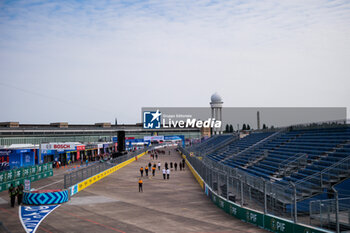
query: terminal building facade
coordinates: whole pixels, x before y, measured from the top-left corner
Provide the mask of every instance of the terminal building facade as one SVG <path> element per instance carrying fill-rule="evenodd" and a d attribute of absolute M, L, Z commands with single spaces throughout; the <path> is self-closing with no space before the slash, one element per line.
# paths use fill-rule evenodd
<path fill-rule="evenodd" d="M 144 136 L 161 135 L 183 135 L 187 139 L 202 138 L 201 130 L 197 128 L 163 128 L 155 130 L 151 129 L 144 129 L 142 124 L 132 124 L 114 125 L 110 123 L 82 124 L 69 124 L 64 122 L 45 124 L 21 124 L 17 122 L 2 122 L 0 125 L 0 146 L 6 146 L 14 144 L 38 144 L 54 142 L 79 142 L 83 143 L 96 142 L 108 142 L 112 141 L 112 138 L 116 136 L 118 131 L 125 131 L 125 137 L 143 138 Z"/>

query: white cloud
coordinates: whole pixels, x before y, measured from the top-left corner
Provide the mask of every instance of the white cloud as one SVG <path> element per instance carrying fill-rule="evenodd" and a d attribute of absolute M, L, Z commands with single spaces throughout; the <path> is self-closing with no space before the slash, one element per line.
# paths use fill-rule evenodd
<path fill-rule="evenodd" d="M 123 122 L 139 122 L 141 106 L 207 106 L 211 93 L 217 90 L 223 95 L 226 106 L 345 106 L 349 108 L 348 77 L 350 69 L 347 63 L 350 57 L 350 6 L 348 1 L 268 1 L 142 1 L 133 3 L 94 1 L 75 2 L 71 1 L 31 2 L 26 1 L 1 4 L 0 9 L 0 77 L 2 83 L 14 83 L 20 87 L 71 101 L 69 105 L 52 100 L 43 101 L 39 97 L 1 86 L 0 98 L 9 100 L 0 102 L 1 108 L 11 108 L 8 112 L 2 115 L 0 120 L 19 120 L 23 122 L 46 122 L 64 120 L 71 122 L 85 122 L 112 121 L 116 115 Z M 45 106 L 45 112 L 25 113 L 32 110 L 28 103 Z M 79 104 L 98 106 L 102 111 L 79 106 Z M 64 112 L 55 105 L 64 106 Z"/>

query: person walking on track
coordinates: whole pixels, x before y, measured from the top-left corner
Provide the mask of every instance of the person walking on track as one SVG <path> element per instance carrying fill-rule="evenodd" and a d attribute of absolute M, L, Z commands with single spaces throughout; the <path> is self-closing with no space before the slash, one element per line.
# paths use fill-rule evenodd
<path fill-rule="evenodd" d="M 139 192 L 143 192 L 143 188 L 142 185 L 143 187 L 143 182 L 141 178 L 140 178 L 138 182 L 139 186 Z"/>
<path fill-rule="evenodd" d="M 165 181 L 166 177 L 166 169 L 164 168 L 162 170 L 163 174 L 163 178 Z"/>
<path fill-rule="evenodd" d="M 23 191 L 24 189 L 23 184 L 19 184 L 21 185 L 18 185 L 17 190 L 17 197 L 18 205 L 21 205 L 23 197 Z"/>
<path fill-rule="evenodd" d="M 148 171 L 149 169 L 146 165 L 145 169 L 145 173 L 147 173 L 144 175 L 148 176 Z"/>
<path fill-rule="evenodd" d="M 168 164 L 169 163 L 165 162 L 165 169 L 168 169 Z"/>
<path fill-rule="evenodd" d="M 141 167 L 140 170 L 141 177 L 143 177 L 143 167 Z"/>
<path fill-rule="evenodd" d="M 167 169 L 166 173 L 167 171 L 167 178 L 169 181 L 170 173 L 170 169 Z"/>
<path fill-rule="evenodd" d="M 11 201 L 11 207 L 14 208 L 15 202 L 16 197 L 17 193 L 16 189 L 13 185 L 12 183 L 9 189 L 9 193 Z"/>
<path fill-rule="evenodd" d="M 176 172 L 177 170 L 177 163 L 175 161 L 174 166 Z"/>
<path fill-rule="evenodd" d="M 150 170 L 152 165 L 150 161 L 148 165 L 148 166 Z"/>
<path fill-rule="evenodd" d="M 155 176 L 156 167 L 154 165 L 152 168 L 152 176 Z"/>
<path fill-rule="evenodd" d="M 158 170 L 160 170 L 161 164 L 162 163 L 158 162 Z"/>

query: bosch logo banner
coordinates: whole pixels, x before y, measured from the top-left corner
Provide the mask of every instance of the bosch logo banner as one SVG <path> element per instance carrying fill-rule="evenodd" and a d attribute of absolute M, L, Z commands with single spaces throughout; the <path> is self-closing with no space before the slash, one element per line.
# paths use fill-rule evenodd
<path fill-rule="evenodd" d="M 41 145 L 41 149 L 44 150 L 55 150 L 59 151 L 68 150 L 75 150 L 75 144 L 73 143 L 49 143 L 45 144 L 46 143 L 42 144 Z"/>
<path fill-rule="evenodd" d="M 53 149 L 70 149 L 70 145 L 68 144 L 55 144 L 54 146 L 53 144 Z"/>
<path fill-rule="evenodd" d="M 147 111 L 143 112 L 143 128 L 148 129 L 160 129 L 161 127 L 161 111 L 160 113 L 158 109 L 157 111 Z"/>

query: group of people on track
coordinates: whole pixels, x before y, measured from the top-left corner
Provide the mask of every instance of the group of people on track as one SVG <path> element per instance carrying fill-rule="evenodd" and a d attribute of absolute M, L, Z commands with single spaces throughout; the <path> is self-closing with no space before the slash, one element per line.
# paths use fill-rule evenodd
<path fill-rule="evenodd" d="M 144 174 L 148 177 L 149 172 L 152 172 L 152 175 L 154 178 L 156 170 L 160 171 L 161 169 L 161 163 L 159 160 L 158 163 L 153 163 L 149 162 L 145 167 L 141 167 L 140 170 L 140 177 L 138 182 L 139 186 L 139 192 L 143 192 L 143 182 L 142 178 Z M 180 170 L 180 171 L 185 170 L 185 159 L 181 159 L 183 160 L 179 162 L 169 162 L 165 162 L 164 166 L 162 170 L 163 178 L 165 180 L 169 180 L 170 178 L 170 171 L 174 171 L 173 170 L 177 171 L 178 166 Z M 156 153 L 150 155 L 151 157 L 152 158 L 156 157 L 154 158 L 158 159 L 158 154 Z M 169 153 L 170 155 L 170 150 Z"/>
<path fill-rule="evenodd" d="M 23 197 L 23 194 L 24 188 L 23 184 L 19 184 L 16 188 L 12 183 L 8 190 L 11 202 L 11 207 L 14 208 L 15 204 L 15 200 L 17 196 L 18 205 L 21 205 Z"/>

